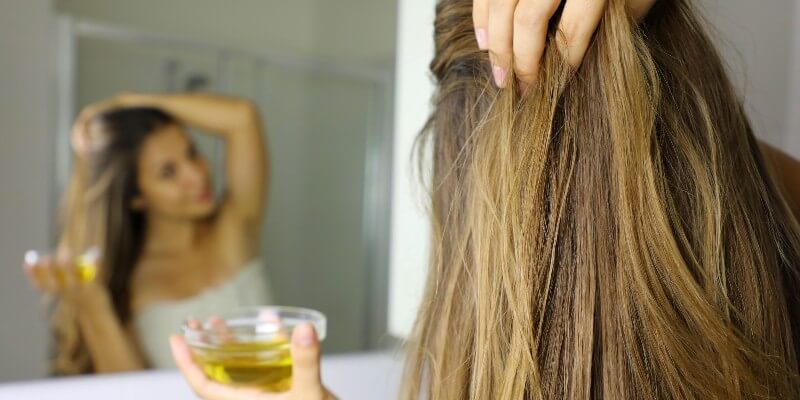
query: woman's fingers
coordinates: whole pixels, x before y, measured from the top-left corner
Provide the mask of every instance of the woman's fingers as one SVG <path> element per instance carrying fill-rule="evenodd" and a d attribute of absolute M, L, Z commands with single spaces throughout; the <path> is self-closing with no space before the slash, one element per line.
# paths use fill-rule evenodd
<path fill-rule="evenodd" d="M 505 87 L 507 78 L 512 67 L 517 78 L 524 84 L 532 83 L 537 77 L 547 40 L 547 32 L 550 21 L 561 3 L 561 0 L 474 0 L 473 5 L 473 20 L 479 47 L 484 48 L 481 44 L 487 41 L 495 83 L 500 87 Z M 607 0 L 567 0 L 559 24 L 559 49 L 569 64 L 574 68 L 580 66 L 607 5 Z M 637 0 L 646 11 L 654 0 Z"/>
<path fill-rule="evenodd" d="M 32 285 L 39 291 L 50 294 L 57 294 L 61 291 L 63 282 L 59 278 L 61 271 L 57 263 L 52 256 L 39 254 L 38 252 L 32 250 L 27 252 L 24 257 L 23 268 L 25 273 Z"/>
<path fill-rule="evenodd" d="M 47 293 L 54 294 L 58 293 L 59 287 L 55 272 L 56 264 L 52 257 L 48 255 L 41 257 L 38 263 L 35 267 L 34 273 L 37 277 L 41 285 L 43 291 Z"/>
<path fill-rule="evenodd" d="M 517 77 L 523 84 L 530 84 L 535 80 L 538 73 L 545 47 L 549 22 L 559 5 L 560 0 L 519 0 L 513 15 L 513 58 L 514 70 Z"/>
<path fill-rule="evenodd" d="M 71 255 L 68 251 L 61 250 L 56 254 L 55 277 L 60 289 L 68 292 L 73 291 L 77 288 L 80 283 L 78 280 L 78 275 L 73 257 Z"/>
<path fill-rule="evenodd" d="M 85 155 L 103 143 L 93 143 L 98 140 L 92 137 L 92 131 L 91 133 L 93 119 L 98 115 L 104 112 L 114 109 L 123 105 L 122 94 L 87 106 L 83 108 L 76 119 L 71 132 L 71 140 L 74 151 L 80 155 Z"/>
<path fill-rule="evenodd" d="M 91 280 L 83 279 L 79 271 L 77 258 L 73 257 L 70 251 L 65 249 L 61 249 L 54 255 L 44 255 L 32 250 L 25 253 L 23 265 L 24 271 L 32 285 L 39 291 L 47 294 L 56 296 L 80 308 L 98 301 L 103 301 L 108 294 L 107 289 L 92 278 Z"/>
<path fill-rule="evenodd" d="M 74 151 L 80 155 L 85 155 L 90 150 L 89 135 L 89 125 L 92 119 L 96 114 L 98 110 L 96 105 L 89 105 L 80 112 L 74 123 L 71 133 L 71 140 Z"/>
<path fill-rule="evenodd" d="M 473 23 L 475 30 L 477 44 L 480 50 L 488 50 L 488 28 L 489 0 L 473 0 Z"/>
<path fill-rule="evenodd" d="M 169 339 L 173 358 L 178 368 L 193 387 L 202 385 L 206 378 L 200 367 L 196 365 L 192 357 L 190 349 L 181 336 L 177 335 L 172 335 Z"/>
<path fill-rule="evenodd" d="M 512 45 L 513 27 L 512 22 L 514 15 L 517 0 L 488 0 L 489 4 L 488 9 L 488 46 L 495 84 L 499 87 L 505 87 L 507 77 L 511 67 L 512 59 Z"/>
<path fill-rule="evenodd" d="M 560 34 L 558 45 L 562 55 L 573 68 L 579 67 L 585 55 L 607 5 L 607 0 L 568 0 L 565 5 L 558 29 Z"/>
<path fill-rule="evenodd" d="M 293 399 L 323 399 L 326 392 L 321 382 L 320 369 L 320 344 L 314 328 L 311 324 L 306 323 L 296 327 L 292 335 L 292 342 L 291 347 L 293 363 L 292 382 L 292 388 L 291 390 Z"/>
<path fill-rule="evenodd" d="M 30 250 L 25 253 L 23 261 L 23 270 L 28 280 L 32 287 L 39 291 L 44 291 L 44 287 L 39 276 L 37 266 L 40 260 L 38 252 Z"/>
<path fill-rule="evenodd" d="M 199 396 L 205 399 L 212 399 L 209 395 L 211 390 L 208 386 L 212 383 L 206 376 L 200 367 L 194 361 L 190 349 L 181 336 L 174 335 L 169 338 L 173 358 L 178 368 L 193 390 Z"/>
<path fill-rule="evenodd" d="M 36 276 L 34 270 L 35 267 L 27 263 L 23 263 L 23 271 L 31 287 L 38 291 L 40 291 L 43 289 Z"/>
<path fill-rule="evenodd" d="M 279 341 L 290 342 L 290 336 L 283 322 L 278 313 L 272 310 L 264 310 L 259 312 L 258 319 L 266 323 L 269 328 L 274 328 L 274 340 Z"/>
<path fill-rule="evenodd" d="M 212 316 L 207 319 L 206 323 L 214 334 L 218 340 L 224 343 L 234 341 L 234 337 L 226 323 L 224 319 L 219 316 Z"/>
<path fill-rule="evenodd" d="M 267 395 L 255 389 L 237 388 L 227 386 L 211 381 L 193 359 L 190 349 L 181 336 L 174 335 L 169 338 L 172 354 L 178 368 L 185 378 L 194 392 L 200 397 L 207 400 L 246 400 L 253 399 L 264 400 L 271 398 Z"/>

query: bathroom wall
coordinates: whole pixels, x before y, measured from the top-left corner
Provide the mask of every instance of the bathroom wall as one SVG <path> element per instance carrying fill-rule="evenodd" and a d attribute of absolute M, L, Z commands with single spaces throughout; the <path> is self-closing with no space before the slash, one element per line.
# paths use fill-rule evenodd
<path fill-rule="evenodd" d="M 47 353 L 47 326 L 39 307 L 39 296 L 26 283 L 21 266 L 22 256 L 27 249 L 47 246 L 49 238 L 48 228 L 53 215 L 48 211 L 52 176 L 52 130 L 48 116 L 53 107 L 50 91 L 53 85 L 50 27 L 52 12 L 50 0 L 0 0 L 0 314 L 4 318 L 0 323 L 0 361 L 0 381 L 31 378 L 44 375 L 47 366 L 43 363 Z"/>

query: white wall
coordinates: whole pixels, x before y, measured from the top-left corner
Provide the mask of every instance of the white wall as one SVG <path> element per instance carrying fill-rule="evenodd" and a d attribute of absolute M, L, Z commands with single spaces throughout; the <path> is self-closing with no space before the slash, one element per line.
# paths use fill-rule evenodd
<path fill-rule="evenodd" d="M 745 99 L 747 110 L 757 135 L 766 141 L 782 147 L 791 145 L 790 151 L 800 157 L 800 129 L 790 129 L 790 120 L 800 107 L 797 96 L 800 91 L 797 81 L 799 70 L 792 64 L 800 49 L 800 18 L 797 14 L 798 2 L 789 0 L 758 1 L 746 0 L 701 0 L 700 3 L 712 25 L 712 31 L 729 66 L 733 77 Z"/>
<path fill-rule="evenodd" d="M 316 56 L 353 63 L 365 63 L 386 66 L 394 61 L 394 42 L 395 0 L 234 0 L 135 0 L 55 0 L 59 12 L 100 21 L 105 21 L 203 41 L 211 39 L 214 44 L 269 50 L 281 53 Z"/>
<path fill-rule="evenodd" d="M 51 6 L 49 0 L 0 0 L 0 322 L 0 381 L 39 377 L 45 375 L 47 328 L 39 304 L 39 297 L 27 284 L 21 269 L 22 254 L 28 248 L 47 248 L 52 215 L 48 212 L 52 177 L 50 124 L 52 73 L 50 22 Z"/>
<path fill-rule="evenodd" d="M 789 119 L 787 132 L 788 138 L 786 144 L 788 149 L 796 156 L 800 156 L 800 2 L 794 1 L 794 21 L 792 34 L 793 44 L 792 52 L 793 56 L 790 70 L 793 75 L 790 84 L 789 102 L 787 104 L 787 110 Z"/>
<path fill-rule="evenodd" d="M 800 6 L 797 1 L 784 0 L 766 1 L 740 0 L 699 0 L 711 23 L 719 29 L 716 36 L 740 89 L 745 96 L 748 110 L 758 136 L 772 143 L 783 147 L 800 158 Z M 427 217 L 418 205 L 419 199 L 409 173 L 409 158 L 411 142 L 430 111 L 428 100 L 431 94 L 430 81 L 427 74 L 427 64 L 433 56 L 432 38 L 433 0 L 399 0 L 398 52 L 396 76 L 395 142 L 391 261 L 390 266 L 390 333 L 404 337 L 413 323 L 425 278 L 428 235 Z"/>
<path fill-rule="evenodd" d="M 395 134 L 393 162 L 393 180 L 390 257 L 389 306 L 389 333 L 399 337 L 406 336 L 414 321 L 425 278 L 428 255 L 429 226 L 425 206 L 425 193 L 419 185 L 418 176 L 412 168 L 412 150 L 415 139 L 430 113 L 430 100 L 434 87 L 428 71 L 428 64 L 434 55 L 433 27 L 435 0 L 399 0 L 398 17 L 395 98 Z"/>

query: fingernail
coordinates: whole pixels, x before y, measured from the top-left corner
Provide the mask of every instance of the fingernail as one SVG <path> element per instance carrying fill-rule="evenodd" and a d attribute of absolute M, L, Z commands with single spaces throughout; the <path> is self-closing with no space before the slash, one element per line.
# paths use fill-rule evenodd
<path fill-rule="evenodd" d="M 314 333 L 313 328 L 309 325 L 301 325 L 296 328 L 297 329 L 296 336 L 297 343 L 304 347 L 310 347 L 314 342 Z"/>
<path fill-rule="evenodd" d="M 39 253 L 33 250 L 30 250 L 25 253 L 24 258 L 24 262 L 29 265 L 33 266 L 34 265 L 39 261 L 40 258 Z"/>
<path fill-rule="evenodd" d="M 496 85 L 501 88 L 504 87 L 504 84 L 506 76 L 506 71 L 505 69 L 498 66 L 494 66 L 493 69 L 493 73 Z"/>
<path fill-rule="evenodd" d="M 488 48 L 488 42 L 487 31 L 483 28 L 479 28 L 477 29 L 476 30 L 476 37 L 479 49 L 484 50 Z"/>

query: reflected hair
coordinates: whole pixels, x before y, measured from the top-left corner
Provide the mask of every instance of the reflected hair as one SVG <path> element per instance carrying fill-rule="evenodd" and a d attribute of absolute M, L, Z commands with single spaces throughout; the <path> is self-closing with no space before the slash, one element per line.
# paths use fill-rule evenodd
<path fill-rule="evenodd" d="M 62 214 L 62 246 L 77 254 L 92 246 L 98 246 L 102 255 L 97 278 L 107 287 L 116 317 L 124 325 L 130 322 L 130 282 L 144 242 L 146 225 L 143 212 L 132 208 L 132 200 L 138 193 L 138 159 L 143 144 L 149 136 L 166 126 L 177 123 L 176 119 L 159 109 L 146 107 L 113 109 L 95 117 L 101 133 L 96 139 L 100 145 L 85 157 L 75 157 L 76 163 L 66 194 Z M 94 372 L 91 359 L 78 327 L 78 311 L 65 302 L 61 302 L 56 305 L 52 320 L 55 339 L 54 356 L 51 367 L 54 374 L 63 375 Z"/>
<path fill-rule="evenodd" d="M 798 366 L 800 236 L 797 223 L 770 172 L 720 58 L 691 0 L 658 1 L 643 22 L 636 22 L 625 9 L 626 0 L 610 0 L 581 68 L 571 69 L 558 51 L 554 17 L 537 82 L 523 91 L 511 77 L 507 90 L 494 87 L 488 55 L 477 48 L 472 21 L 472 0 L 438 0 L 435 23 L 435 56 L 430 66 L 437 84 L 432 114 L 418 141 L 421 150 L 432 152 L 431 201 L 432 250 L 427 281 L 419 313 L 410 337 L 402 398 L 457 399 L 755 399 L 800 398 Z"/>

